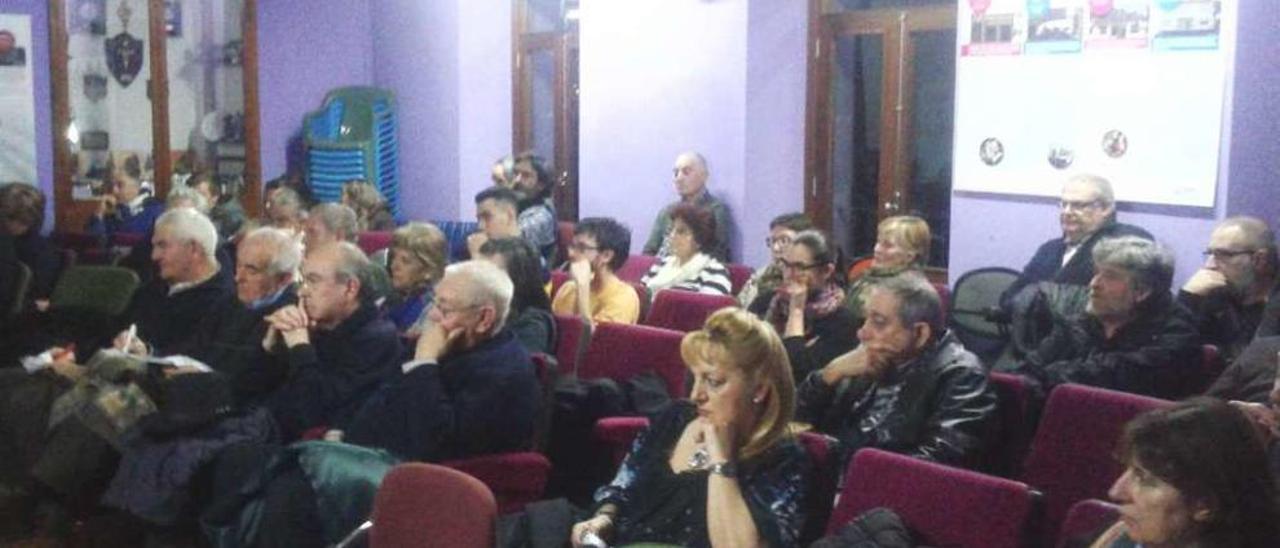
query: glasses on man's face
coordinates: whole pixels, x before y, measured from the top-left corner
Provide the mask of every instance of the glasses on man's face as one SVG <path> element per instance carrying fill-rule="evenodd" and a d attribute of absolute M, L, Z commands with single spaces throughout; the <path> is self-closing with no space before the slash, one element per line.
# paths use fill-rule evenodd
<path fill-rule="evenodd" d="M 770 248 L 787 246 L 791 244 L 793 240 L 790 236 L 780 236 L 778 237 L 766 237 L 765 240 L 766 246 Z"/>
<path fill-rule="evenodd" d="M 819 267 L 822 264 L 814 263 L 809 263 L 809 264 L 798 262 L 792 262 L 783 260 L 780 261 L 780 265 L 783 270 L 805 271 Z"/>
<path fill-rule="evenodd" d="M 471 304 L 453 304 L 437 299 L 433 306 L 434 310 L 442 317 L 448 317 L 456 315 L 466 310 L 475 308 L 479 305 Z"/>
<path fill-rule="evenodd" d="M 1099 200 L 1094 200 L 1080 201 L 1082 200 L 1070 201 L 1066 200 L 1060 201 L 1059 206 L 1062 211 L 1085 211 L 1094 209 L 1100 205 Z"/>
<path fill-rule="evenodd" d="M 574 242 L 570 244 L 570 249 L 578 253 L 583 253 L 597 251 L 600 249 L 598 246 L 594 246 L 579 242 Z"/>
<path fill-rule="evenodd" d="M 1242 250 L 1218 249 L 1211 248 L 1205 250 L 1202 252 L 1203 256 L 1207 258 L 1211 257 L 1217 262 L 1222 262 L 1241 255 L 1248 255 L 1253 253 L 1257 250 L 1248 249 Z"/>

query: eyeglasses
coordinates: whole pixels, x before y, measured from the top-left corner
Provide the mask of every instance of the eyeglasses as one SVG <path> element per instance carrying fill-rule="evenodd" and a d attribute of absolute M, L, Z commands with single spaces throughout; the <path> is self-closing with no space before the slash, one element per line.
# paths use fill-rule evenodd
<path fill-rule="evenodd" d="M 475 304 L 461 305 L 453 305 L 437 300 L 433 307 L 440 315 L 442 317 L 446 317 L 454 315 L 466 310 L 477 308 L 479 305 Z"/>
<path fill-rule="evenodd" d="M 796 270 L 803 271 L 813 269 L 824 265 L 820 263 L 814 263 L 808 264 L 795 262 L 791 262 L 784 260 L 780 260 L 780 266 L 785 270 Z"/>
<path fill-rule="evenodd" d="M 1083 211 L 1093 209 L 1100 205 L 1100 201 L 1095 199 L 1096 200 L 1082 201 L 1061 201 L 1059 204 L 1060 209 L 1064 211 Z"/>
<path fill-rule="evenodd" d="M 577 252 L 582 253 L 590 251 L 597 251 L 601 248 L 598 246 L 593 246 L 582 243 L 577 242 L 573 242 L 570 246 L 572 250 Z"/>
<path fill-rule="evenodd" d="M 791 244 L 794 240 L 789 236 L 782 236 L 780 237 L 766 237 L 764 241 L 765 241 L 767 247 L 772 248 L 775 246 L 786 246 Z"/>
<path fill-rule="evenodd" d="M 1205 258 L 1211 257 L 1216 261 L 1224 261 L 1238 256 L 1251 254 L 1257 251 L 1253 249 L 1239 250 L 1217 249 L 1205 249 L 1202 253 Z"/>

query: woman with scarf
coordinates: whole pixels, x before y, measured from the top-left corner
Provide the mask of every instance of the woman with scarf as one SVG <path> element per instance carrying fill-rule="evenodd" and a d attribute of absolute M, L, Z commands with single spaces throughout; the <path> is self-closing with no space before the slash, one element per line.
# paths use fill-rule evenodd
<path fill-rule="evenodd" d="M 386 315 L 396 326 L 401 336 L 415 338 L 421 333 L 433 298 L 433 287 L 441 278 L 446 265 L 447 241 L 442 231 L 430 223 L 411 222 L 393 232 L 390 259 L 390 271 L 391 283 L 397 295 L 397 299 L 387 308 Z"/>
<path fill-rule="evenodd" d="M 909 270 L 920 272 L 929 258 L 931 235 L 927 222 L 920 217 L 909 215 L 888 217 L 878 224 L 876 242 L 871 266 L 855 278 L 851 274 L 845 305 L 854 323 L 854 330 L 860 327 L 865 319 L 863 305 L 869 289 L 878 281 L 887 279 Z"/>
<path fill-rule="evenodd" d="M 663 257 L 651 267 L 640 281 L 646 286 L 651 297 L 661 290 L 674 289 L 708 294 L 731 295 L 732 285 L 727 267 L 704 251 L 715 246 L 715 220 L 710 210 L 687 204 L 681 204 L 671 210 L 671 254 Z"/>
<path fill-rule="evenodd" d="M 842 306 L 846 294 L 836 281 L 833 252 L 826 239 L 820 232 L 809 230 L 798 233 L 781 261 L 784 279 L 782 284 L 775 290 L 764 318 L 781 333 L 796 380 L 803 379 L 812 371 L 822 368 L 834 358 L 854 348 L 858 343 L 856 335 L 857 327 L 848 309 Z"/>

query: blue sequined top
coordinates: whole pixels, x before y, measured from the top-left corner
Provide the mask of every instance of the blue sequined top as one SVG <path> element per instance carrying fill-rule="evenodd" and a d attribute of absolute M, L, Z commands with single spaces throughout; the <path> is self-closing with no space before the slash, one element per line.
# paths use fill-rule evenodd
<path fill-rule="evenodd" d="M 654 419 L 649 429 L 638 437 L 612 482 L 596 491 L 597 504 L 614 503 L 619 509 L 611 545 L 623 545 L 640 542 L 663 543 L 694 547 L 710 547 L 706 516 L 708 473 L 705 469 L 673 473 L 669 464 L 670 456 L 686 425 L 696 417 L 696 410 L 690 402 L 683 400 L 674 404 Z M 803 506 L 811 464 L 808 455 L 793 438 L 785 438 L 777 446 L 750 460 L 738 463 L 738 480 L 753 521 L 760 535 L 771 547 L 797 546 L 805 518 Z"/>

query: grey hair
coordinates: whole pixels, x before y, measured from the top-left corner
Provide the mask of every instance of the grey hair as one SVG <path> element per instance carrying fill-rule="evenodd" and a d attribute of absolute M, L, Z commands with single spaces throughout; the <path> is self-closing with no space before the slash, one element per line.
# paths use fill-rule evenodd
<path fill-rule="evenodd" d="M 945 331 L 945 327 L 941 299 L 933 285 L 919 272 L 907 271 L 874 283 L 873 288 L 887 292 L 899 301 L 897 316 L 902 325 L 909 327 L 917 323 L 925 323 L 931 328 L 931 340 L 935 340 Z"/>
<path fill-rule="evenodd" d="M 358 297 L 361 302 L 367 304 L 374 302 L 377 296 L 372 276 L 372 270 L 375 266 L 361 249 L 353 243 L 342 241 L 326 245 L 320 249 L 331 247 L 336 250 L 338 261 L 335 267 L 335 280 L 340 283 L 354 279 L 358 281 L 360 285 Z"/>
<path fill-rule="evenodd" d="M 1235 216 L 1223 220 L 1215 230 L 1227 228 L 1238 228 L 1244 235 L 1250 248 L 1260 250 L 1267 250 L 1274 254 L 1276 247 L 1275 234 L 1265 221 L 1251 216 Z"/>
<path fill-rule="evenodd" d="M 1098 195 L 1098 200 L 1107 205 L 1113 205 L 1115 201 L 1113 186 L 1109 180 L 1103 177 L 1091 174 L 1078 174 L 1068 178 L 1067 183 L 1081 183 L 1089 185 L 1095 190 Z"/>
<path fill-rule="evenodd" d="M 709 175 L 709 166 L 704 156 L 695 151 L 686 151 L 679 154 L 678 157 L 682 157 L 687 156 L 692 158 L 702 171 L 704 173 Z"/>
<path fill-rule="evenodd" d="M 302 199 L 298 192 L 290 188 L 281 188 L 271 196 L 269 203 L 272 209 L 281 208 L 288 208 L 292 210 L 296 213 L 303 213 L 303 204 Z"/>
<path fill-rule="evenodd" d="M 196 210 L 186 207 L 168 210 L 158 218 L 154 226 L 157 232 L 163 229 L 167 230 L 170 236 L 180 241 L 188 241 L 196 243 L 202 250 L 209 264 L 217 266 L 216 252 L 218 237 L 215 227 L 208 217 Z"/>
<path fill-rule="evenodd" d="M 330 232 L 342 235 L 343 239 L 350 241 L 355 239 L 359 233 L 358 224 L 358 216 L 352 208 L 338 203 L 325 203 L 314 206 L 310 211 L 310 217 L 318 218 Z"/>
<path fill-rule="evenodd" d="M 507 273 L 490 262 L 482 260 L 472 260 L 450 265 L 445 269 L 445 276 L 461 276 L 467 286 L 465 291 L 470 305 L 490 305 L 494 307 L 496 319 L 493 332 L 501 331 L 506 322 L 514 292 L 514 285 Z"/>
<path fill-rule="evenodd" d="M 185 206 L 189 206 L 206 215 L 210 209 L 210 205 L 204 196 L 191 187 L 183 186 L 175 186 L 169 190 L 166 200 L 166 209 L 171 209 Z"/>
<path fill-rule="evenodd" d="M 272 275 L 287 274 L 293 275 L 298 269 L 302 259 L 302 248 L 300 242 L 285 231 L 271 226 L 255 228 L 244 236 L 242 245 L 251 242 L 261 243 L 269 248 L 271 258 L 268 268 L 268 273 Z"/>
<path fill-rule="evenodd" d="M 1093 249 L 1092 256 L 1095 266 L 1106 266 L 1123 269 L 1132 275 L 1131 287 L 1136 290 L 1149 290 L 1153 295 L 1170 292 L 1175 263 L 1173 254 L 1167 247 L 1147 239 L 1134 236 L 1101 239 Z"/>

